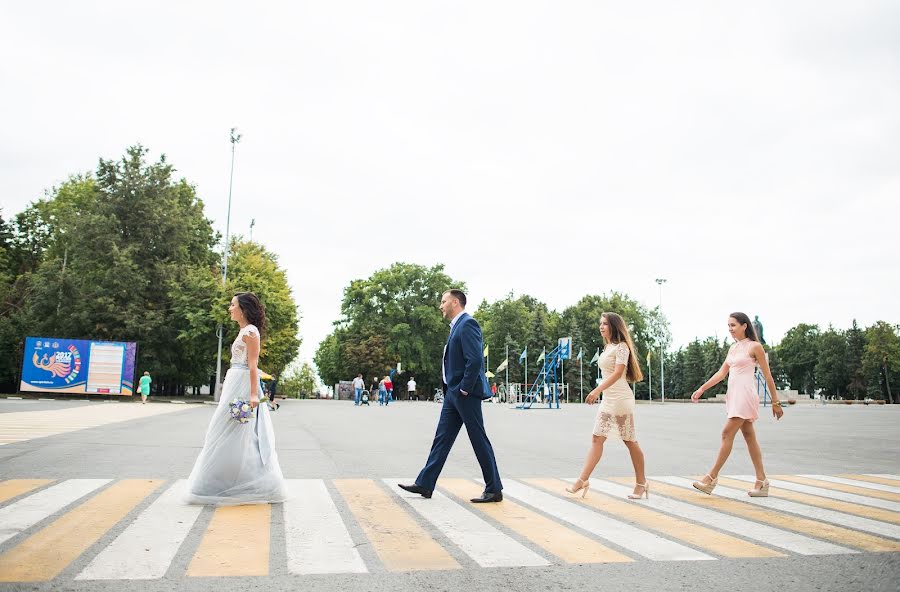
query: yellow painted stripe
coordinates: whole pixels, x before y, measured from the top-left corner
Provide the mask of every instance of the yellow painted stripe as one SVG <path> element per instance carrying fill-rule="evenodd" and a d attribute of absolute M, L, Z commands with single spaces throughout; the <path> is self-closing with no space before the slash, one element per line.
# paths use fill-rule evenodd
<path fill-rule="evenodd" d="M 859 474 L 844 474 L 837 476 L 844 478 L 868 482 L 896 487 L 900 487 L 900 481 L 892 479 L 881 477 Z"/>
<path fill-rule="evenodd" d="M 782 557 L 782 553 L 757 545 L 730 535 L 659 512 L 637 503 L 631 503 L 591 490 L 586 498 L 575 497 L 574 501 L 611 514 L 620 519 L 624 519 L 648 529 L 655 530 L 675 539 L 681 540 L 695 547 L 726 557 L 736 558 L 759 557 Z M 555 479 L 526 479 L 525 481 L 552 492 L 559 492 L 562 481 Z"/>
<path fill-rule="evenodd" d="M 777 488 L 773 486 L 769 494 L 772 497 L 784 499 L 822 508 L 830 509 L 845 513 L 900 525 L 900 513 L 888 510 L 855 504 L 848 502 Z M 719 483 L 738 489 L 750 489 L 752 485 L 746 482 L 719 476 Z"/>
<path fill-rule="evenodd" d="M 505 499 L 501 504 L 480 504 L 473 506 L 491 518 L 567 563 L 593 563 L 632 562 L 631 558 L 598 542 L 511 501 Z M 484 488 L 472 481 L 461 479 L 442 479 L 440 483 L 442 488 L 458 498 L 467 499 L 479 496 Z"/>
<path fill-rule="evenodd" d="M 670 497 L 719 511 L 743 517 L 757 522 L 769 524 L 779 528 L 791 530 L 842 545 L 874 552 L 893 552 L 900 551 L 900 542 L 813 520 L 775 511 L 768 508 L 734 500 L 719 497 L 714 494 L 710 496 L 697 491 L 690 491 L 683 488 L 654 481 L 653 490 Z M 628 479 L 612 479 L 624 483 L 633 483 Z"/>
<path fill-rule="evenodd" d="M 849 493 L 891 501 L 900 502 L 900 494 L 897 494 L 860 487 L 848 485 L 810 478 L 791 475 L 779 475 L 774 478 L 786 481 Z"/>
<path fill-rule="evenodd" d="M 242 576 L 266 576 L 269 572 L 271 506 L 266 504 L 227 506 L 217 507 L 200 544 L 188 568 L 186 576 L 193 577 Z"/>
<path fill-rule="evenodd" d="M 346 501 L 351 511 L 362 528 L 385 567 L 391 571 L 436 570 L 457 569 L 461 567 L 453 557 L 443 548 L 383 489 L 372 480 L 356 479 L 341 479 L 333 482 Z"/>
<path fill-rule="evenodd" d="M 13 479 L 0 482 L 0 504 L 8 500 L 38 488 L 43 486 L 52 482 L 52 480 L 46 479 Z"/>
<path fill-rule="evenodd" d="M 132 479 L 120 481 L 91 498 L 0 556 L 0 582 L 38 582 L 51 580 L 123 518 L 138 504 L 161 485 L 164 481 Z"/>

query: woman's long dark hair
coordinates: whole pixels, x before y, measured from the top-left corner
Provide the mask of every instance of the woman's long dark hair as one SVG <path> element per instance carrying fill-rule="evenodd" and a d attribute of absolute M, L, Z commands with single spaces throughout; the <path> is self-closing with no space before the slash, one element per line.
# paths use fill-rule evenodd
<path fill-rule="evenodd" d="M 753 341 L 759 341 L 752 322 L 750 320 L 748 315 L 742 312 L 734 312 L 729 315 L 730 318 L 734 318 L 738 323 L 746 325 L 745 336 Z"/>
<path fill-rule="evenodd" d="M 255 294 L 251 292 L 238 292 L 235 296 L 246 320 L 251 324 L 257 327 L 260 333 L 260 339 L 265 338 L 267 330 L 267 324 L 265 308 L 263 304 Z"/>
<path fill-rule="evenodd" d="M 631 338 L 624 320 L 620 315 L 610 312 L 605 312 L 601 314 L 601 318 L 606 318 L 610 329 L 610 343 L 616 343 L 625 342 L 629 350 L 629 354 L 628 363 L 626 367 L 626 380 L 633 383 L 643 381 L 643 376 L 636 353 L 636 349 Z"/>

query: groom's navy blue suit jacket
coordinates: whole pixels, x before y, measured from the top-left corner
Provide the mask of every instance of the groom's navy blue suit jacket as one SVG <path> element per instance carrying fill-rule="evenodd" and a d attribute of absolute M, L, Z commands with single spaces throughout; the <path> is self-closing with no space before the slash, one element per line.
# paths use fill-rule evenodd
<path fill-rule="evenodd" d="M 460 395 L 462 391 L 472 396 L 482 399 L 490 398 L 492 394 L 485 374 L 483 350 L 483 337 L 480 327 L 473 317 L 467 313 L 462 312 L 453 327 L 449 336 L 443 363 L 446 380 L 447 391 Z"/>

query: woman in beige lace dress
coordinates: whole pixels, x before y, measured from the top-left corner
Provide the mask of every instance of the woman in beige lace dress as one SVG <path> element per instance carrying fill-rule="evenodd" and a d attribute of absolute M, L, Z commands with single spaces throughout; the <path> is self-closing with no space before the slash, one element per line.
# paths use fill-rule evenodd
<path fill-rule="evenodd" d="M 649 498 L 649 489 L 644 470 L 644 456 L 636 438 L 634 418 L 635 397 L 628 383 L 641 381 L 643 377 L 627 327 L 622 317 L 614 313 L 605 312 L 601 315 L 600 332 L 606 344 L 599 358 L 599 365 L 602 375 L 602 382 L 585 398 L 588 404 L 596 403 L 602 391 L 603 396 L 594 425 L 592 443 L 579 478 L 572 486 L 565 488 L 570 493 L 581 493 L 582 498 L 588 493 L 590 476 L 602 456 L 605 442 L 609 438 L 621 439 L 630 452 L 636 480 L 633 493 L 627 496 L 631 499 Z"/>

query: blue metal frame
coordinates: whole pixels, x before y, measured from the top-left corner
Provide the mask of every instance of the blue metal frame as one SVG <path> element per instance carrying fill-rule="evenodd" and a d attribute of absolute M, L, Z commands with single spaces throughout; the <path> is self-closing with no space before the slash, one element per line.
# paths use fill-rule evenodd
<path fill-rule="evenodd" d="M 551 386 L 546 408 L 552 409 L 554 408 L 559 409 L 559 391 L 557 379 L 557 369 L 560 365 L 560 361 L 568 358 L 568 348 L 563 349 L 559 344 L 551 352 L 545 355 L 544 364 L 537 377 L 533 385 L 529 389 L 522 403 L 516 406 L 517 409 L 531 409 L 539 394 L 543 386 L 549 379 Z"/>
<path fill-rule="evenodd" d="M 754 371 L 756 379 L 757 385 L 757 394 L 760 395 L 760 387 L 762 387 L 763 395 L 763 406 L 766 407 L 767 405 L 767 401 L 770 396 L 767 385 L 758 367 Z"/>

